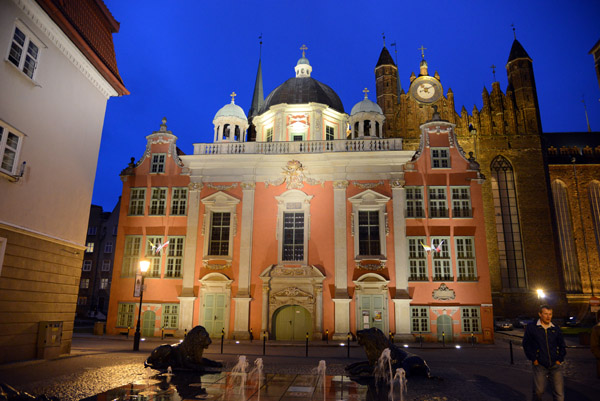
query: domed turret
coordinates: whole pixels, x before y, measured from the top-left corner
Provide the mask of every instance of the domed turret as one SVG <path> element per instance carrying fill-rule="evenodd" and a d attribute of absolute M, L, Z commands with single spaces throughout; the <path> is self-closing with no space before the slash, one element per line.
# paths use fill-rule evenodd
<path fill-rule="evenodd" d="M 366 87 L 363 91 L 365 95 L 364 99 L 356 104 L 352 109 L 350 117 L 351 135 L 352 138 L 360 138 L 364 139 L 373 137 L 382 138 L 382 128 L 385 117 L 379 105 L 368 99 L 368 94 L 369 90 Z"/>
<path fill-rule="evenodd" d="M 302 50 L 302 57 L 298 61 L 296 67 L 295 65 L 296 78 L 309 78 L 312 72 L 312 68 L 310 65 L 309 61 L 305 56 L 305 51 L 307 48 L 304 44 L 300 49 Z"/>
<path fill-rule="evenodd" d="M 213 123 L 215 127 L 215 135 L 214 142 L 245 141 L 245 133 L 249 125 L 247 118 L 242 108 L 234 103 L 234 99 L 236 95 L 234 91 L 231 95 L 232 98 L 231 103 L 224 106 L 217 112 L 213 120 Z"/>

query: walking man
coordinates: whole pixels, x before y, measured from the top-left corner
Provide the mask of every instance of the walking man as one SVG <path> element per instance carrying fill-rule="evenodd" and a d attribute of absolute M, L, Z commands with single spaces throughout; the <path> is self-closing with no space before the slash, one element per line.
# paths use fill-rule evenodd
<path fill-rule="evenodd" d="M 562 366 L 566 353 L 566 349 L 564 339 L 561 330 L 551 322 L 552 318 L 552 308 L 547 305 L 541 305 L 538 313 L 539 318 L 536 324 L 531 323 L 526 326 L 523 341 L 523 345 L 524 351 L 528 359 L 532 361 L 533 379 L 533 401 L 541 401 L 547 384 L 548 379 L 550 379 L 552 392 L 554 401 L 564 401 L 564 384 Z"/>

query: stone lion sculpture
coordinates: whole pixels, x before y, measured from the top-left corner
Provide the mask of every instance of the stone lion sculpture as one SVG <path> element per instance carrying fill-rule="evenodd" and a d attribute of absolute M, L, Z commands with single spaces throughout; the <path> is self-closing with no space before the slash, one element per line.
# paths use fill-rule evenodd
<path fill-rule="evenodd" d="M 386 348 L 390 348 L 390 356 L 393 372 L 398 368 L 403 368 L 408 376 L 421 376 L 430 377 L 430 370 L 425 360 L 418 356 L 407 352 L 397 347 L 384 335 L 382 331 L 376 328 L 372 328 L 358 331 L 357 336 L 358 344 L 363 347 L 367 356 L 367 361 L 358 362 L 346 366 L 345 368 L 351 376 L 372 375 L 379 359 L 382 353 Z"/>
<path fill-rule="evenodd" d="M 166 370 L 169 366 L 174 370 L 203 370 L 208 367 L 223 367 L 220 362 L 211 360 L 203 357 L 203 352 L 212 342 L 208 333 L 203 326 L 196 326 L 189 332 L 181 343 L 173 345 L 161 345 L 153 350 L 150 355 L 144 363 L 145 367 L 150 367 L 157 370 Z"/>

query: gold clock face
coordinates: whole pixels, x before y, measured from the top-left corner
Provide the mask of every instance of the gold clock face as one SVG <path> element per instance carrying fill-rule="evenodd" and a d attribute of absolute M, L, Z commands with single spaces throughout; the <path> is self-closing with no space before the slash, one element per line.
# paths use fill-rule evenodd
<path fill-rule="evenodd" d="M 416 78 L 411 85 L 410 89 L 410 93 L 415 100 L 419 102 L 428 104 L 437 101 L 441 97 L 442 93 L 442 88 L 440 82 L 436 79 L 432 77 L 426 76 Z"/>

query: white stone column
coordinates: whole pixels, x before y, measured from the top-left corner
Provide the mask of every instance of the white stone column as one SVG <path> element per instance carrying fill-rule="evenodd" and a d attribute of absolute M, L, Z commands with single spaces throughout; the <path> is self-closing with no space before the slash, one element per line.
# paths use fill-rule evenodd
<path fill-rule="evenodd" d="M 268 333 L 268 320 L 269 292 L 269 285 L 267 284 L 263 284 L 262 291 L 262 306 L 261 331 L 263 334 L 266 330 Z"/>
<path fill-rule="evenodd" d="M 359 137 L 363 137 L 364 135 L 364 128 L 365 120 L 361 120 L 360 122 L 359 120 Z"/>
<path fill-rule="evenodd" d="M 404 210 L 406 202 L 405 184 L 403 173 L 399 173 L 396 177 L 392 177 L 391 183 L 392 189 L 394 243 L 395 255 L 394 262 L 395 270 L 396 292 L 394 302 L 395 330 L 397 338 L 403 338 L 410 335 L 410 298 L 408 288 L 408 278 L 409 274 L 408 261 L 408 247 L 406 235 L 406 219 Z"/>
<path fill-rule="evenodd" d="M 347 276 L 348 267 L 347 254 L 347 200 L 346 189 L 349 181 L 343 180 L 333 182 L 334 192 L 334 258 L 335 270 L 334 283 L 335 287 L 334 302 L 334 308 L 335 330 L 332 338 L 336 339 L 342 337 L 345 339 L 350 327 L 349 322 L 350 317 Z"/>
<path fill-rule="evenodd" d="M 322 284 L 315 284 L 316 294 L 315 317 L 315 330 L 313 334 L 313 339 L 318 340 L 322 340 L 323 328 L 323 288 Z"/>
<path fill-rule="evenodd" d="M 255 182 L 243 182 L 241 185 L 243 193 L 240 244 L 240 259 L 238 279 L 238 291 L 234 299 L 235 306 L 234 335 L 236 339 L 249 339 L 250 303 L 252 299 L 250 295 L 251 271 L 253 219 L 254 206 Z"/>
<path fill-rule="evenodd" d="M 196 299 L 194 292 L 194 287 L 196 282 L 195 271 L 196 247 L 197 243 L 198 231 L 200 200 L 200 194 L 203 184 L 198 181 L 189 183 L 188 190 L 188 204 L 187 227 L 184 252 L 184 259 L 182 275 L 182 288 L 178 298 L 180 300 L 179 323 L 179 334 L 186 330 L 193 328 L 194 308 L 194 303 Z"/>

